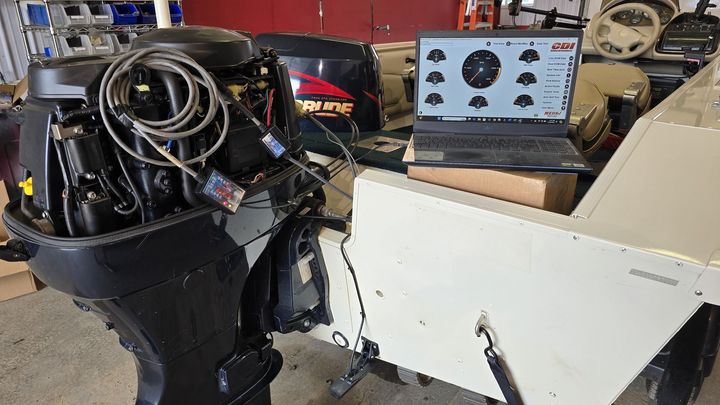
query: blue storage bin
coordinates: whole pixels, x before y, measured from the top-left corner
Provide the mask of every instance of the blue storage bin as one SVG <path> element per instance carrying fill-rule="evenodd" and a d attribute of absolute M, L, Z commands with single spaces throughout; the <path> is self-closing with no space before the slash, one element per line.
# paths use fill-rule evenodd
<path fill-rule="evenodd" d="M 174 24 L 178 24 L 182 22 L 182 10 L 179 4 L 177 3 L 169 3 L 169 6 L 171 21 Z"/>
<path fill-rule="evenodd" d="M 155 8 L 153 3 L 143 3 L 138 5 L 138 10 L 140 11 L 140 15 L 139 22 L 142 24 L 156 24 L 157 20 L 156 17 Z"/>
<path fill-rule="evenodd" d="M 114 22 L 112 23 L 115 25 L 125 25 L 138 24 L 140 21 L 140 13 L 136 5 L 128 3 L 123 4 L 112 4 L 111 6 L 113 17 Z"/>
<path fill-rule="evenodd" d="M 30 24 L 37 25 L 49 26 L 49 20 L 45 5 L 41 4 L 27 4 L 28 15 L 30 20 Z"/>

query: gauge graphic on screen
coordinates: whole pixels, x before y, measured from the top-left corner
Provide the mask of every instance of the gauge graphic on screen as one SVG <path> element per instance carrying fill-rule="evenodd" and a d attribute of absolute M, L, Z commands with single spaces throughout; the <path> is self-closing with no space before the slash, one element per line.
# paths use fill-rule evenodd
<path fill-rule="evenodd" d="M 437 85 L 438 83 L 445 82 L 445 78 L 443 74 L 442 73 L 437 71 L 432 71 L 434 72 L 429 73 L 424 81 L 432 83 L 433 85 Z"/>
<path fill-rule="evenodd" d="M 428 54 L 426 58 L 427 60 L 431 60 L 435 63 L 446 60 L 446 54 L 440 49 L 432 49 Z"/>
<path fill-rule="evenodd" d="M 520 108 L 525 108 L 529 106 L 534 105 L 534 101 L 532 97 L 531 96 L 526 94 L 523 94 L 516 97 L 513 104 L 522 107 Z"/>
<path fill-rule="evenodd" d="M 497 55 L 490 51 L 486 50 L 479 50 L 472 53 L 467 57 L 462 65 L 462 77 L 469 86 L 480 89 L 489 87 L 497 81 L 501 73 L 501 63 Z"/>
<path fill-rule="evenodd" d="M 532 49 L 526 49 L 528 50 L 523 51 L 519 58 L 519 60 L 523 61 L 529 64 L 535 61 L 539 61 L 540 60 L 540 56 L 539 54 L 536 50 Z"/>
<path fill-rule="evenodd" d="M 475 96 L 469 101 L 468 105 L 475 108 L 476 109 L 481 109 L 482 107 L 486 107 L 488 106 L 488 102 L 486 98 L 482 96 Z"/>
<path fill-rule="evenodd" d="M 516 79 L 516 83 L 520 83 L 524 86 L 528 86 L 532 84 L 536 84 L 537 82 L 537 78 L 533 73 L 529 72 L 524 72 Z"/>
<path fill-rule="evenodd" d="M 430 93 L 425 99 L 425 103 L 429 104 L 433 106 L 444 103 L 444 99 L 443 98 L 440 94 L 436 93 Z"/>

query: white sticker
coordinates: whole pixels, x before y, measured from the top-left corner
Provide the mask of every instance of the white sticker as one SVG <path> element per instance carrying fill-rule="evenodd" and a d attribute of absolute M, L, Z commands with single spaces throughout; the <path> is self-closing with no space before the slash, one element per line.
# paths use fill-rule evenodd
<path fill-rule="evenodd" d="M 75 52 L 84 51 L 87 49 L 85 47 L 74 47 L 72 48 Z"/>
<path fill-rule="evenodd" d="M 298 267 L 301 280 L 302 284 L 305 284 L 312 279 L 312 271 L 310 265 L 311 261 L 315 258 L 313 253 L 309 253 L 309 254 L 303 257 L 298 263 Z"/>
<path fill-rule="evenodd" d="M 70 19 L 75 19 L 77 20 L 86 18 L 83 16 L 73 15 L 69 15 Z"/>
<path fill-rule="evenodd" d="M 108 50 L 109 48 L 109 46 L 96 46 L 96 49 L 99 50 Z"/>

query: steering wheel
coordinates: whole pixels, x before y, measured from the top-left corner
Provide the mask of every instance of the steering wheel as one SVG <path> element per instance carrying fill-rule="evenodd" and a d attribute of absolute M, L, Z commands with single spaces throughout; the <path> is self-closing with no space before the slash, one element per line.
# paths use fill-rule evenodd
<path fill-rule="evenodd" d="M 639 3 L 626 3 L 609 9 L 602 14 L 594 25 L 592 35 L 592 42 L 594 47 L 599 54 L 604 57 L 615 60 L 625 60 L 637 57 L 649 50 L 653 46 L 660 34 L 662 26 L 658 15 L 655 10 L 647 5 Z M 616 22 L 611 19 L 615 14 L 623 11 L 640 11 L 649 16 L 653 26 L 653 33 L 649 36 L 635 29 Z M 621 53 L 614 53 L 604 47 L 609 44 L 613 48 L 618 49 Z M 605 34 L 601 34 L 603 28 L 610 30 Z"/>

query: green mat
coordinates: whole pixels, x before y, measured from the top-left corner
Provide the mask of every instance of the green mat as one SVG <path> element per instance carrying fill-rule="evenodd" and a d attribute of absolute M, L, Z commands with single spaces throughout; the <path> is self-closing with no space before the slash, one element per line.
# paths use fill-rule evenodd
<path fill-rule="evenodd" d="M 407 174 L 407 165 L 401 161 L 406 149 L 405 147 L 388 153 L 373 150 L 361 147 L 356 147 L 352 154 L 354 158 L 359 159 L 358 164 L 392 171 L 404 174 Z M 324 132 L 303 132 L 301 138 L 305 150 L 324 155 L 333 157 L 338 156 L 341 152 L 340 148 L 328 140 Z M 381 136 L 406 141 L 410 139 L 411 133 L 396 131 L 384 131 L 363 132 L 359 135 L 361 141 L 372 137 Z M 335 133 L 346 144 L 349 142 L 351 133 Z"/>

